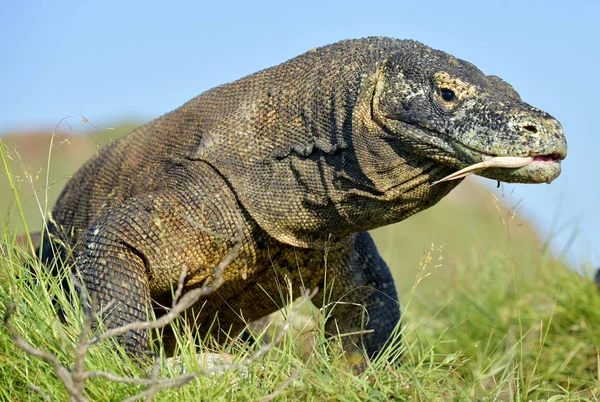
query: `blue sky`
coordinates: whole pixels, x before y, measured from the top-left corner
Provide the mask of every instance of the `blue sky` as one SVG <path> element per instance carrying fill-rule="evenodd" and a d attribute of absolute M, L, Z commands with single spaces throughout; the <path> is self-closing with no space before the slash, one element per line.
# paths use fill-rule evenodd
<path fill-rule="evenodd" d="M 498 191 L 511 206 L 520 202 L 521 209 L 540 229 L 544 236 L 552 236 L 555 252 L 562 253 L 565 249 L 575 266 L 585 261 L 600 266 L 600 204 L 598 200 L 598 169 L 600 142 L 598 130 L 600 87 L 598 83 L 600 59 L 600 2 L 588 1 L 370 1 L 227 2 L 175 1 L 6 1 L 0 2 L 0 89 L 0 131 L 55 126 L 63 117 L 83 114 L 99 128 L 123 119 L 150 120 L 175 108 L 207 89 L 281 62 L 312 48 L 344 39 L 376 35 L 415 39 L 474 63 L 486 73 L 498 75 L 513 85 L 525 101 L 554 115 L 563 123 L 569 144 L 569 154 L 563 165 L 563 175 L 550 185 L 503 185 Z"/>

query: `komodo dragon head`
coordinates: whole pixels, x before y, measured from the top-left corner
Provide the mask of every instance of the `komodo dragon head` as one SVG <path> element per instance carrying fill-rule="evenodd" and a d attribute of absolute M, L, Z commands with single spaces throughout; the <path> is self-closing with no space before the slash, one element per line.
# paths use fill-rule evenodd
<path fill-rule="evenodd" d="M 511 86 L 497 76 L 485 75 L 473 64 L 457 59 L 450 55 L 413 42 L 409 58 L 404 51 L 387 59 L 381 64 L 373 100 L 373 119 L 385 129 L 399 134 L 418 149 L 424 150 L 428 157 L 444 165 L 463 170 L 439 181 L 463 177 L 471 171 L 485 177 L 504 182 L 535 183 L 550 182 L 560 174 L 561 168 L 560 162 L 566 157 L 567 146 L 562 127 L 558 121 L 548 114 L 525 103 Z"/>

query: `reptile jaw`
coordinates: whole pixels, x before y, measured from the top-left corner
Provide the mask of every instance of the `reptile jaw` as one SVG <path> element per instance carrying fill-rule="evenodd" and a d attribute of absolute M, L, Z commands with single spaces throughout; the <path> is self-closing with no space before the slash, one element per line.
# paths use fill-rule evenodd
<path fill-rule="evenodd" d="M 498 180 L 512 181 L 510 176 L 518 182 L 530 182 L 537 183 L 542 182 L 551 183 L 560 173 L 560 162 L 565 156 L 561 153 L 553 153 L 553 154 L 529 156 L 524 157 L 508 156 L 501 156 L 491 157 L 481 162 L 473 164 L 432 183 L 434 185 L 443 182 L 464 178 L 472 174 L 480 173 L 487 169 L 494 169 L 491 171 L 499 174 L 484 175 L 486 177 Z M 513 174 L 505 175 L 501 169 L 512 169 Z"/>
<path fill-rule="evenodd" d="M 434 185 L 439 183 L 463 178 L 475 173 L 491 167 L 500 168 L 519 168 L 528 165 L 535 159 L 531 157 L 494 157 L 469 166 L 451 174 L 431 184 Z"/>

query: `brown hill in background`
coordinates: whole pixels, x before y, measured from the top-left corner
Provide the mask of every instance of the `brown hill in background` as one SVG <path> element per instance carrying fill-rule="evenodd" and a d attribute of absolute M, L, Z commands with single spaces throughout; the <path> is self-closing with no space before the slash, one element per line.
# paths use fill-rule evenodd
<path fill-rule="evenodd" d="M 47 201 L 50 210 L 65 184 L 72 174 L 99 149 L 113 140 L 125 134 L 135 128 L 136 124 L 121 124 L 113 128 L 95 129 L 86 133 L 70 129 L 51 131 L 9 133 L 0 137 L 4 145 L 11 163 L 10 167 L 22 204 L 26 218 L 28 228 L 32 231 L 41 229 L 44 215 L 43 211 Z M 18 212 L 14 207 L 14 198 L 5 169 L 2 167 L 0 179 L 0 216 L 8 220 L 11 230 L 22 231 L 23 226 Z"/>

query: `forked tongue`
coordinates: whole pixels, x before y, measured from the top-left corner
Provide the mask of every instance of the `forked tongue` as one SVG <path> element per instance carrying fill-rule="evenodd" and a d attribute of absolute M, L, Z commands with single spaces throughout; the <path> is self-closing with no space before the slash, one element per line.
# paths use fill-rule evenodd
<path fill-rule="evenodd" d="M 533 161 L 533 157 L 494 157 L 485 161 L 477 163 L 462 169 L 432 183 L 434 185 L 442 182 L 454 180 L 466 177 L 467 176 L 479 172 L 488 168 L 519 168 L 528 165 Z"/>

